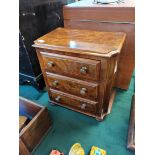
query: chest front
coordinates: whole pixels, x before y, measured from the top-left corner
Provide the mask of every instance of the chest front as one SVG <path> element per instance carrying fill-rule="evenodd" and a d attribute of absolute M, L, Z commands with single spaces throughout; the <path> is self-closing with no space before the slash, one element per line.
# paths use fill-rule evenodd
<path fill-rule="evenodd" d="M 109 108 L 111 108 L 111 97 L 113 97 L 113 84 L 117 70 L 118 58 L 120 52 L 124 42 L 125 38 L 125 33 L 113 33 L 82 30 L 59 28 L 36 40 L 34 45 L 33 45 L 36 49 L 39 60 L 46 84 L 51 103 L 56 104 L 87 115 L 94 117 L 100 120 L 109 112 Z"/>

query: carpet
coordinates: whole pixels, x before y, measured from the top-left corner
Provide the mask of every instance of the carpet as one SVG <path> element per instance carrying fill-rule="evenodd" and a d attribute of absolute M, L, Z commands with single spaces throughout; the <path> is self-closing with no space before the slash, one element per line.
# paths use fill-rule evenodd
<path fill-rule="evenodd" d="M 130 112 L 132 95 L 134 94 L 134 88 L 135 74 L 133 73 L 129 88 L 127 91 L 122 90 L 120 89 L 116 89 L 117 93 L 115 99 L 112 109 L 111 114 L 106 117 L 103 122 L 98 122 L 93 118 L 87 116 L 70 110 L 59 106 L 52 106 L 48 104 L 48 95 L 45 89 L 39 93 L 33 86 L 19 86 L 20 96 L 24 97 L 33 101 L 48 108 L 50 115 L 53 121 L 53 126 L 36 149 L 33 151 L 32 155 L 48 155 L 51 149 L 57 149 L 62 151 L 66 155 L 68 154 L 69 150 L 73 144 L 77 142 L 81 144 L 85 151 L 85 154 L 88 155 L 92 146 L 94 145 L 106 150 L 107 155 L 134 155 L 134 152 L 130 151 L 126 148 L 127 142 L 128 127 Z"/>

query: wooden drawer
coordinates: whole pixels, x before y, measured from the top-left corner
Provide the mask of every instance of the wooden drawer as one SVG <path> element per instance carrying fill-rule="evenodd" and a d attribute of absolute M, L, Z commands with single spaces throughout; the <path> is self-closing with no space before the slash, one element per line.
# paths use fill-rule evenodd
<path fill-rule="evenodd" d="M 47 78 L 48 84 L 51 88 L 59 90 L 65 92 L 70 93 L 74 95 L 80 96 L 86 98 L 94 100 L 97 100 L 98 94 L 98 84 L 89 82 L 83 81 L 76 79 L 71 78 L 63 76 L 50 73 L 47 73 Z"/>
<path fill-rule="evenodd" d="M 51 89 L 50 90 L 50 95 L 52 99 L 52 101 L 56 102 L 58 104 L 63 105 L 70 108 L 71 107 L 72 109 L 82 111 L 86 113 L 91 113 L 96 114 L 96 110 L 97 102 L 91 101 L 92 100 L 83 99 L 83 98 L 72 95 L 55 90 Z"/>
<path fill-rule="evenodd" d="M 77 77 L 82 79 L 99 80 L 100 62 L 95 60 L 87 59 L 80 58 L 68 56 L 55 54 L 51 53 L 41 52 L 44 64 L 45 69 L 50 72 L 57 73 L 65 75 L 69 75 L 73 77 Z"/>

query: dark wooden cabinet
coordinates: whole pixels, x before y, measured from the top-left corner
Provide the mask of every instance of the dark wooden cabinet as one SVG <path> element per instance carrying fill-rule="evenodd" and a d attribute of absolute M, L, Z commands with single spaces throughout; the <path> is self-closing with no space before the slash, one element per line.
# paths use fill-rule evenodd
<path fill-rule="evenodd" d="M 112 105 L 114 97 L 113 86 L 117 69 L 119 52 L 120 54 L 122 47 L 125 40 L 125 33 L 119 32 L 101 32 L 86 30 L 82 30 L 61 28 L 57 28 L 57 29 L 51 32 L 36 40 L 34 45 L 33 45 L 36 49 L 39 60 L 46 84 L 51 102 L 71 109 L 96 118 L 98 120 L 102 120 L 104 116 L 108 114 Z"/>
<path fill-rule="evenodd" d="M 26 0 L 20 0 L 19 3 L 19 27 L 20 31 L 19 38 L 19 70 L 20 84 L 28 83 L 31 84 L 38 89 L 42 89 L 45 85 L 42 73 L 40 67 L 38 59 L 34 48 L 32 47 L 33 41 L 50 31 L 58 27 L 63 26 L 63 21 L 62 8 L 64 4 L 67 4 L 67 1 L 63 3 L 63 1 L 44 0 L 44 1 L 39 0 L 35 0 L 29 1 L 31 0 L 24 1 Z"/>

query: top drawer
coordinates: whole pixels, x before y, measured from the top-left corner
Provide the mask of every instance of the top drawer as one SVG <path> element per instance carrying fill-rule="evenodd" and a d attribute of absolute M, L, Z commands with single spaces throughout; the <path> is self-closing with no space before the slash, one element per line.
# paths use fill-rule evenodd
<path fill-rule="evenodd" d="M 100 61 L 92 60 L 88 59 L 80 58 L 69 56 L 56 54 L 44 52 L 41 52 L 45 68 L 46 71 L 55 73 L 59 73 L 65 75 L 69 75 L 76 78 L 76 77 L 84 79 L 95 80 L 99 80 L 99 79 Z"/>

